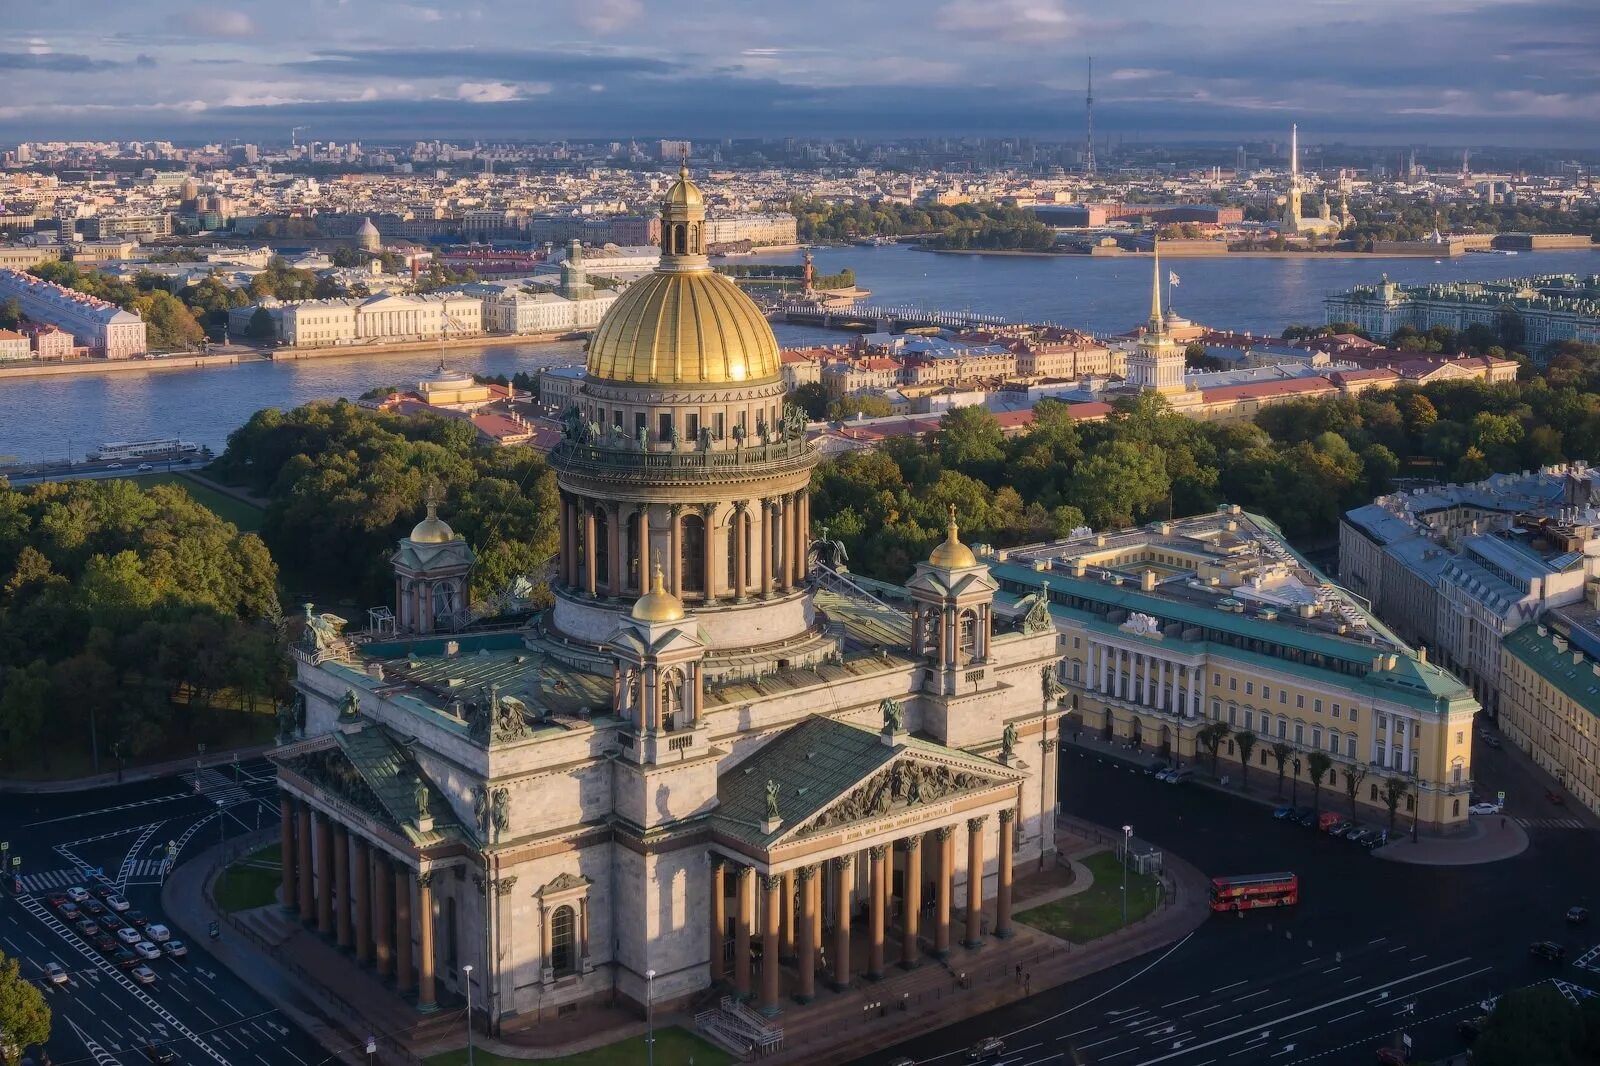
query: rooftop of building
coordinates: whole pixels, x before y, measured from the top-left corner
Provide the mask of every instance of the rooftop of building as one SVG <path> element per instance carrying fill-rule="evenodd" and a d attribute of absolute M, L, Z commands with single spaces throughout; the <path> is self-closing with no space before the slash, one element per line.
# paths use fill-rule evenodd
<path fill-rule="evenodd" d="M 1577 634 L 1567 630 L 1563 619 L 1556 619 L 1556 624 L 1530 623 L 1505 637 L 1502 644 L 1503 650 L 1532 669 L 1549 684 L 1592 714 L 1600 717 L 1600 657 L 1595 656 L 1594 631 L 1587 626 L 1581 627 L 1586 640 L 1580 641 Z"/>

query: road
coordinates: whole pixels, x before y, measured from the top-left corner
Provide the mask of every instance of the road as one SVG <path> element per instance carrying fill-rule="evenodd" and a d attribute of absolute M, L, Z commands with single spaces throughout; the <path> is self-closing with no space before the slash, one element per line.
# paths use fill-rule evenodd
<path fill-rule="evenodd" d="M 272 824 L 278 813 L 271 767 L 262 759 L 238 767 L 201 771 L 197 788 L 194 772 L 147 782 L 59 796 L 7 796 L 0 805 L 0 839 L 9 844 L 9 857 L 21 856 L 22 895 L 13 895 L 9 876 L 0 898 L 0 949 L 21 961 L 23 973 L 38 980 L 48 962 L 58 962 L 71 976 L 64 987 L 40 982 L 55 1019 L 48 1052 L 55 1066 L 144 1062 L 148 1043 L 171 1049 L 178 1063 L 213 1066 L 309 1066 L 328 1061 L 325 1050 L 213 958 L 202 943 L 188 942 L 189 956 L 150 962 L 158 977 L 152 985 L 139 986 L 55 914 L 46 897 L 71 885 L 113 885 L 149 920 L 169 925 L 160 903 L 162 863 L 169 841 L 178 844 L 177 863 L 188 861 L 218 839 Z"/>
<path fill-rule="evenodd" d="M 1008 1043 L 1002 1066 L 1070 1065 L 1074 1049 L 1084 1063 L 1117 1066 L 1227 1066 L 1368 1063 L 1403 1031 L 1423 1060 L 1463 1050 L 1454 1028 L 1486 997 L 1552 977 L 1600 991 L 1600 972 L 1530 959 L 1528 943 L 1548 938 L 1565 944 L 1569 963 L 1600 963 L 1600 929 L 1571 928 L 1562 919 L 1568 906 L 1600 904 L 1600 854 L 1592 828 L 1537 807 L 1522 819 L 1532 842 L 1524 854 L 1502 862 L 1466 867 L 1419 866 L 1383 860 L 1352 844 L 1272 817 L 1267 807 L 1196 785 L 1168 785 L 1116 761 L 1062 745 L 1062 798 L 1065 811 L 1104 825 L 1133 824 L 1137 838 L 1181 856 L 1212 875 L 1292 870 L 1301 877 L 1301 902 L 1294 908 L 1214 916 L 1191 936 L 1157 952 L 860 1060 L 863 1066 L 909 1057 L 920 1064 L 962 1062 L 973 1040 L 996 1034 Z M 1324 792 L 1323 807 L 1340 810 L 1345 797 Z M 1271 774 L 1253 776 L 1256 790 L 1273 790 Z M 1482 782 L 1491 793 L 1502 785 L 1492 779 Z"/>

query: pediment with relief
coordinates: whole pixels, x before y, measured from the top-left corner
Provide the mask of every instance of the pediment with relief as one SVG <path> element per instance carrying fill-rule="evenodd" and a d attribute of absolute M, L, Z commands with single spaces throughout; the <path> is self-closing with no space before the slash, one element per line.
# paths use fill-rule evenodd
<path fill-rule="evenodd" d="M 891 816 L 959 795 L 979 791 L 1008 782 L 1003 777 L 987 775 L 971 770 L 906 758 L 901 758 L 876 772 L 855 788 L 815 815 L 800 828 L 796 835 L 802 837 L 839 828 L 863 821 Z"/>

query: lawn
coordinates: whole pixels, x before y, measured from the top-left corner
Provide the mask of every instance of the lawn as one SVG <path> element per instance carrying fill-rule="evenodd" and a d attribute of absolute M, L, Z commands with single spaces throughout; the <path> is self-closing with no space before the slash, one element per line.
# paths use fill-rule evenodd
<path fill-rule="evenodd" d="M 1086 943 L 1117 930 L 1122 925 L 1122 865 L 1117 855 L 1109 850 L 1092 854 L 1082 861 L 1093 874 L 1094 884 L 1085 891 L 1018 913 L 1015 920 L 1076 943 Z M 1155 909 L 1160 899 L 1160 887 L 1156 878 L 1135 872 L 1130 866 L 1127 881 L 1128 922 L 1137 922 Z"/>
<path fill-rule="evenodd" d="M 281 875 L 281 861 L 279 844 L 274 843 L 235 862 L 216 883 L 214 891 L 215 903 L 223 910 L 230 913 L 275 903 Z"/>
<path fill-rule="evenodd" d="M 654 1052 L 656 1066 L 703 1066 L 728 1066 L 735 1060 L 728 1054 L 679 1026 L 657 1030 Z M 560 1058 L 537 1060 L 541 1062 L 569 1066 L 638 1066 L 646 1061 L 646 1049 L 643 1035 L 591 1050 Z M 425 1060 L 425 1066 L 464 1066 L 467 1060 L 465 1049 L 436 1054 Z M 475 1053 L 475 1063 L 481 1066 L 503 1066 L 535 1060 L 508 1058 L 480 1050 Z"/>
<path fill-rule="evenodd" d="M 131 478 L 144 489 L 162 484 L 175 484 L 188 492 L 195 501 L 224 520 L 233 524 L 242 532 L 253 532 L 259 530 L 263 516 L 262 509 L 218 491 L 176 472 L 162 472 L 138 475 Z"/>

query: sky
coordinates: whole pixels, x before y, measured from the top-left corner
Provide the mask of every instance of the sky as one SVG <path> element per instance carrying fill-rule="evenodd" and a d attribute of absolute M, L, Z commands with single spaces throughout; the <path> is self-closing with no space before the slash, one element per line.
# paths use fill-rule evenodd
<path fill-rule="evenodd" d="M 909 0 L 227 0 L 202 4 L 179 0 L 0 0 L 7 31 L 0 50 L 0 139 L 241 139 L 285 143 L 294 125 L 309 139 L 396 143 L 418 138 L 531 140 L 624 138 L 1022 136 L 1068 141 L 1082 138 L 1085 65 L 1094 56 L 1096 131 L 1134 141 L 1281 139 L 1294 121 L 1307 142 L 1490 144 L 1593 148 L 1600 140 L 1600 0 Z"/>

